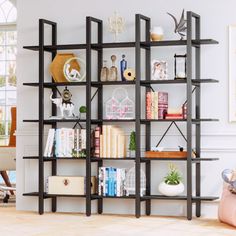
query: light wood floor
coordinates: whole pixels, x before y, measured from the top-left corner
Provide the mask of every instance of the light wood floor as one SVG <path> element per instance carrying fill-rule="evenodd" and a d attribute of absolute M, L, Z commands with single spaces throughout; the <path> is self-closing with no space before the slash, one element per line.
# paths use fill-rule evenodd
<path fill-rule="evenodd" d="M 201 218 L 188 221 L 184 218 L 164 217 L 144 217 L 137 219 L 132 216 L 100 215 L 95 215 L 88 217 L 78 214 L 47 213 L 42 216 L 32 212 L 21 212 L 17 211 L 11 206 L 0 206 L 0 235 L 3 236 L 70 236 L 114 236 L 116 235 L 121 236 L 125 235 L 126 236 L 153 236 L 203 236 L 236 236 L 236 229 L 232 227 L 220 223 L 215 219 L 207 219 Z"/>

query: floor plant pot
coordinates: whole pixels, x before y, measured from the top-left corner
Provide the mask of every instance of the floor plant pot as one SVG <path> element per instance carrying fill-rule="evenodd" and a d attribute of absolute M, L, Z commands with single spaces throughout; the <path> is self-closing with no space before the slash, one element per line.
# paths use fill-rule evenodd
<path fill-rule="evenodd" d="M 166 196 L 176 196 L 182 193 L 183 193 L 184 189 L 184 186 L 182 182 L 181 182 L 177 185 L 171 185 L 164 183 L 166 182 L 161 182 L 159 185 L 159 189 L 160 193 Z"/>

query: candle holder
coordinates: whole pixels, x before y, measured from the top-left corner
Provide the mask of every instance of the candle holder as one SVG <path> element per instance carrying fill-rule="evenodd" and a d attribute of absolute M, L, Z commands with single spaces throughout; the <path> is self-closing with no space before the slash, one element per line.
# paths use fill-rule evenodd
<path fill-rule="evenodd" d="M 175 64 L 175 79 L 186 79 L 186 71 L 187 73 L 186 69 L 187 57 L 186 53 L 185 55 L 179 55 L 175 54 L 174 57 L 175 61 L 174 66 Z"/>

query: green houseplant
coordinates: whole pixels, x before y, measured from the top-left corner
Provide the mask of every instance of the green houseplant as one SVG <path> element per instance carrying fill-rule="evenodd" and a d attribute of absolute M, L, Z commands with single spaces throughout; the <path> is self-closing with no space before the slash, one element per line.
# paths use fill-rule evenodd
<path fill-rule="evenodd" d="M 81 106 L 79 109 L 80 115 L 80 119 L 86 119 L 86 106 Z"/>
<path fill-rule="evenodd" d="M 136 143 L 135 135 L 135 131 L 132 131 L 130 135 L 130 139 L 129 146 L 130 157 L 135 157 Z"/>
<path fill-rule="evenodd" d="M 180 194 L 184 191 L 184 186 L 182 182 L 182 177 L 178 169 L 177 169 L 175 165 L 171 164 L 169 166 L 169 171 L 162 182 L 161 182 L 159 186 L 159 190 L 163 195 L 168 196 L 176 196 Z"/>

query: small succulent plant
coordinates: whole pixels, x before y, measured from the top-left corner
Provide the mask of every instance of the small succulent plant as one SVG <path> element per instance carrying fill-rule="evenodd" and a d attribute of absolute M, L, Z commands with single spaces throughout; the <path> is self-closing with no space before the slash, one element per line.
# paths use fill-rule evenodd
<path fill-rule="evenodd" d="M 181 182 L 182 178 L 182 177 L 178 170 L 174 164 L 170 164 L 169 167 L 169 172 L 165 178 L 164 177 L 164 182 L 169 185 L 177 185 Z"/>

